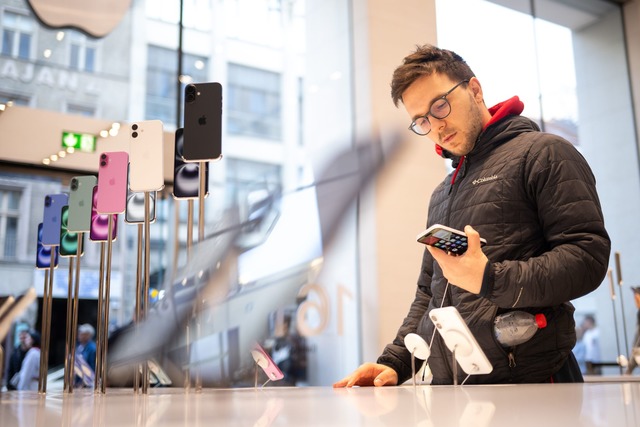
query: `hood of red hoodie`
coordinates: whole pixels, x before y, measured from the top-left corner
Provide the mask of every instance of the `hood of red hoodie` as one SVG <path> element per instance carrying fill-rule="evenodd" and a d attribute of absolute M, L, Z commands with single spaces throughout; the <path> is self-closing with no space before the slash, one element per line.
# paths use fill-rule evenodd
<path fill-rule="evenodd" d="M 520 100 L 518 96 L 513 96 L 513 97 L 499 103 L 488 109 L 492 117 L 486 124 L 483 129 L 483 130 L 504 118 L 513 115 L 520 115 L 524 108 L 524 103 Z M 453 156 L 447 154 L 446 150 L 437 144 L 435 144 L 436 151 L 441 157 L 450 158 Z"/>

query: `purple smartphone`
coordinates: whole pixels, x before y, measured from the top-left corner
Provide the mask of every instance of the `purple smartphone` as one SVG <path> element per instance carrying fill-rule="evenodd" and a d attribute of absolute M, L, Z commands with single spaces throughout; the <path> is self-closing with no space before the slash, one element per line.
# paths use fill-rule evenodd
<path fill-rule="evenodd" d="M 61 216 L 62 207 L 68 205 L 68 195 L 63 193 L 59 194 L 54 194 L 46 195 L 44 201 L 43 221 L 42 244 L 50 246 L 56 246 L 60 244 L 60 238 Z"/>
<path fill-rule="evenodd" d="M 36 264 L 36 269 L 49 269 L 51 260 L 51 251 L 54 250 L 54 268 L 58 266 L 58 260 L 59 262 L 57 246 L 44 246 L 42 243 L 43 223 L 38 224 L 37 237 Z"/>
<path fill-rule="evenodd" d="M 101 214 L 115 214 L 124 213 L 126 208 L 128 165 L 129 161 L 127 152 L 106 152 L 101 154 L 98 173 L 98 182 L 97 186 L 98 190 L 97 211 Z"/>
<path fill-rule="evenodd" d="M 96 186 L 93 190 L 91 218 L 90 235 L 89 237 L 91 241 L 100 242 L 107 241 L 108 231 L 108 221 L 109 215 L 107 214 L 103 215 L 98 213 L 97 209 L 98 193 L 98 187 Z M 112 232 L 111 236 L 112 240 L 115 240 L 117 236 L 117 215 L 114 214 L 112 224 Z"/>
<path fill-rule="evenodd" d="M 273 381 L 281 380 L 285 376 L 272 359 L 261 346 L 256 342 L 251 352 L 254 360 L 262 369 L 270 380 Z"/>

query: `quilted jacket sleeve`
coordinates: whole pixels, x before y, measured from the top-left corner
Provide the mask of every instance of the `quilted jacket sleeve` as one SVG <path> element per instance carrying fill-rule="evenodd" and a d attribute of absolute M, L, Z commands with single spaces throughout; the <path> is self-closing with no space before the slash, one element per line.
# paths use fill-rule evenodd
<path fill-rule="evenodd" d="M 492 283 L 486 297 L 501 307 L 532 307 L 553 306 L 585 295 L 598 287 L 606 275 L 611 246 L 609 237 L 605 229 L 603 216 L 596 188 L 595 179 L 585 159 L 571 144 L 560 138 L 547 134 L 540 134 L 541 141 L 535 141 L 524 160 L 523 169 L 526 196 L 536 208 L 546 248 L 539 256 L 520 261 L 508 260 L 491 264 Z"/>

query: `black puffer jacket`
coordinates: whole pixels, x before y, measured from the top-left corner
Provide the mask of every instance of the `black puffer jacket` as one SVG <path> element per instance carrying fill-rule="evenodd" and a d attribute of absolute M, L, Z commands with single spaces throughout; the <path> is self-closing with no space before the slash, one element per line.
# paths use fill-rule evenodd
<path fill-rule="evenodd" d="M 586 161 L 570 143 L 559 137 L 541 132 L 533 121 L 520 116 L 510 115 L 488 126 L 479 137 L 474 149 L 464 160 L 454 183 L 450 175 L 434 192 L 430 202 L 427 226 L 438 223 L 462 230 L 467 225 L 472 225 L 488 243 L 483 250 L 491 263 L 479 296 L 450 285 L 444 296 L 447 281 L 431 255 L 425 250 L 415 298 L 395 340 L 386 347 L 377 362 L 395 368 L 402 383 L 411 377 L 410 355 L 403 343 L 405 334 L 418 332 L 429 344 L 435 327 L 426 314 L 443 303 L 457 308 L 492 364 L 491 374 L 471 376 L 466 383 L 501 383 L 546 382 L 562 366 L 576 341 L 573 307 L 569 301 L 591 292 L 600 285 L 606 273 L 610 252 L 610 241 L 605 228 L 593 175 Z M 496 314 L 514 309 L 546 314 L 548 326 L 537 331 L 532 339 L 512 349 L 502 349 L 493 336 L 493 321 Z M 451 354 L 436 332 L 428 362 L 433 374 L 432 384 L 452 384 Z M 467 375 L 458 369 L 459 382 Z"/>

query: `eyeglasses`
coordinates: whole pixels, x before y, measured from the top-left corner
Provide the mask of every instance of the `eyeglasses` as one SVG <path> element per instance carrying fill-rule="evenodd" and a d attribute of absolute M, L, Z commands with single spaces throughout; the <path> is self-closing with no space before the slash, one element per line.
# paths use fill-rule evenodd
<path fill-rule="evenodd" d="M 432 103 L 427 114 L 417 118 L 413 121 L 409 127 L 410 130 L 421 136 L 426 136 L 431 130 L 431 124 L 428 118 L 429 115 L 437 119 L 443 119 L 449 116 L 451 112 L 451 105 L 446 97 L 454 91 L 458 87 L 464 83 L 468 83 L 470 80 L 462 80 L 447 92 Z"/>

